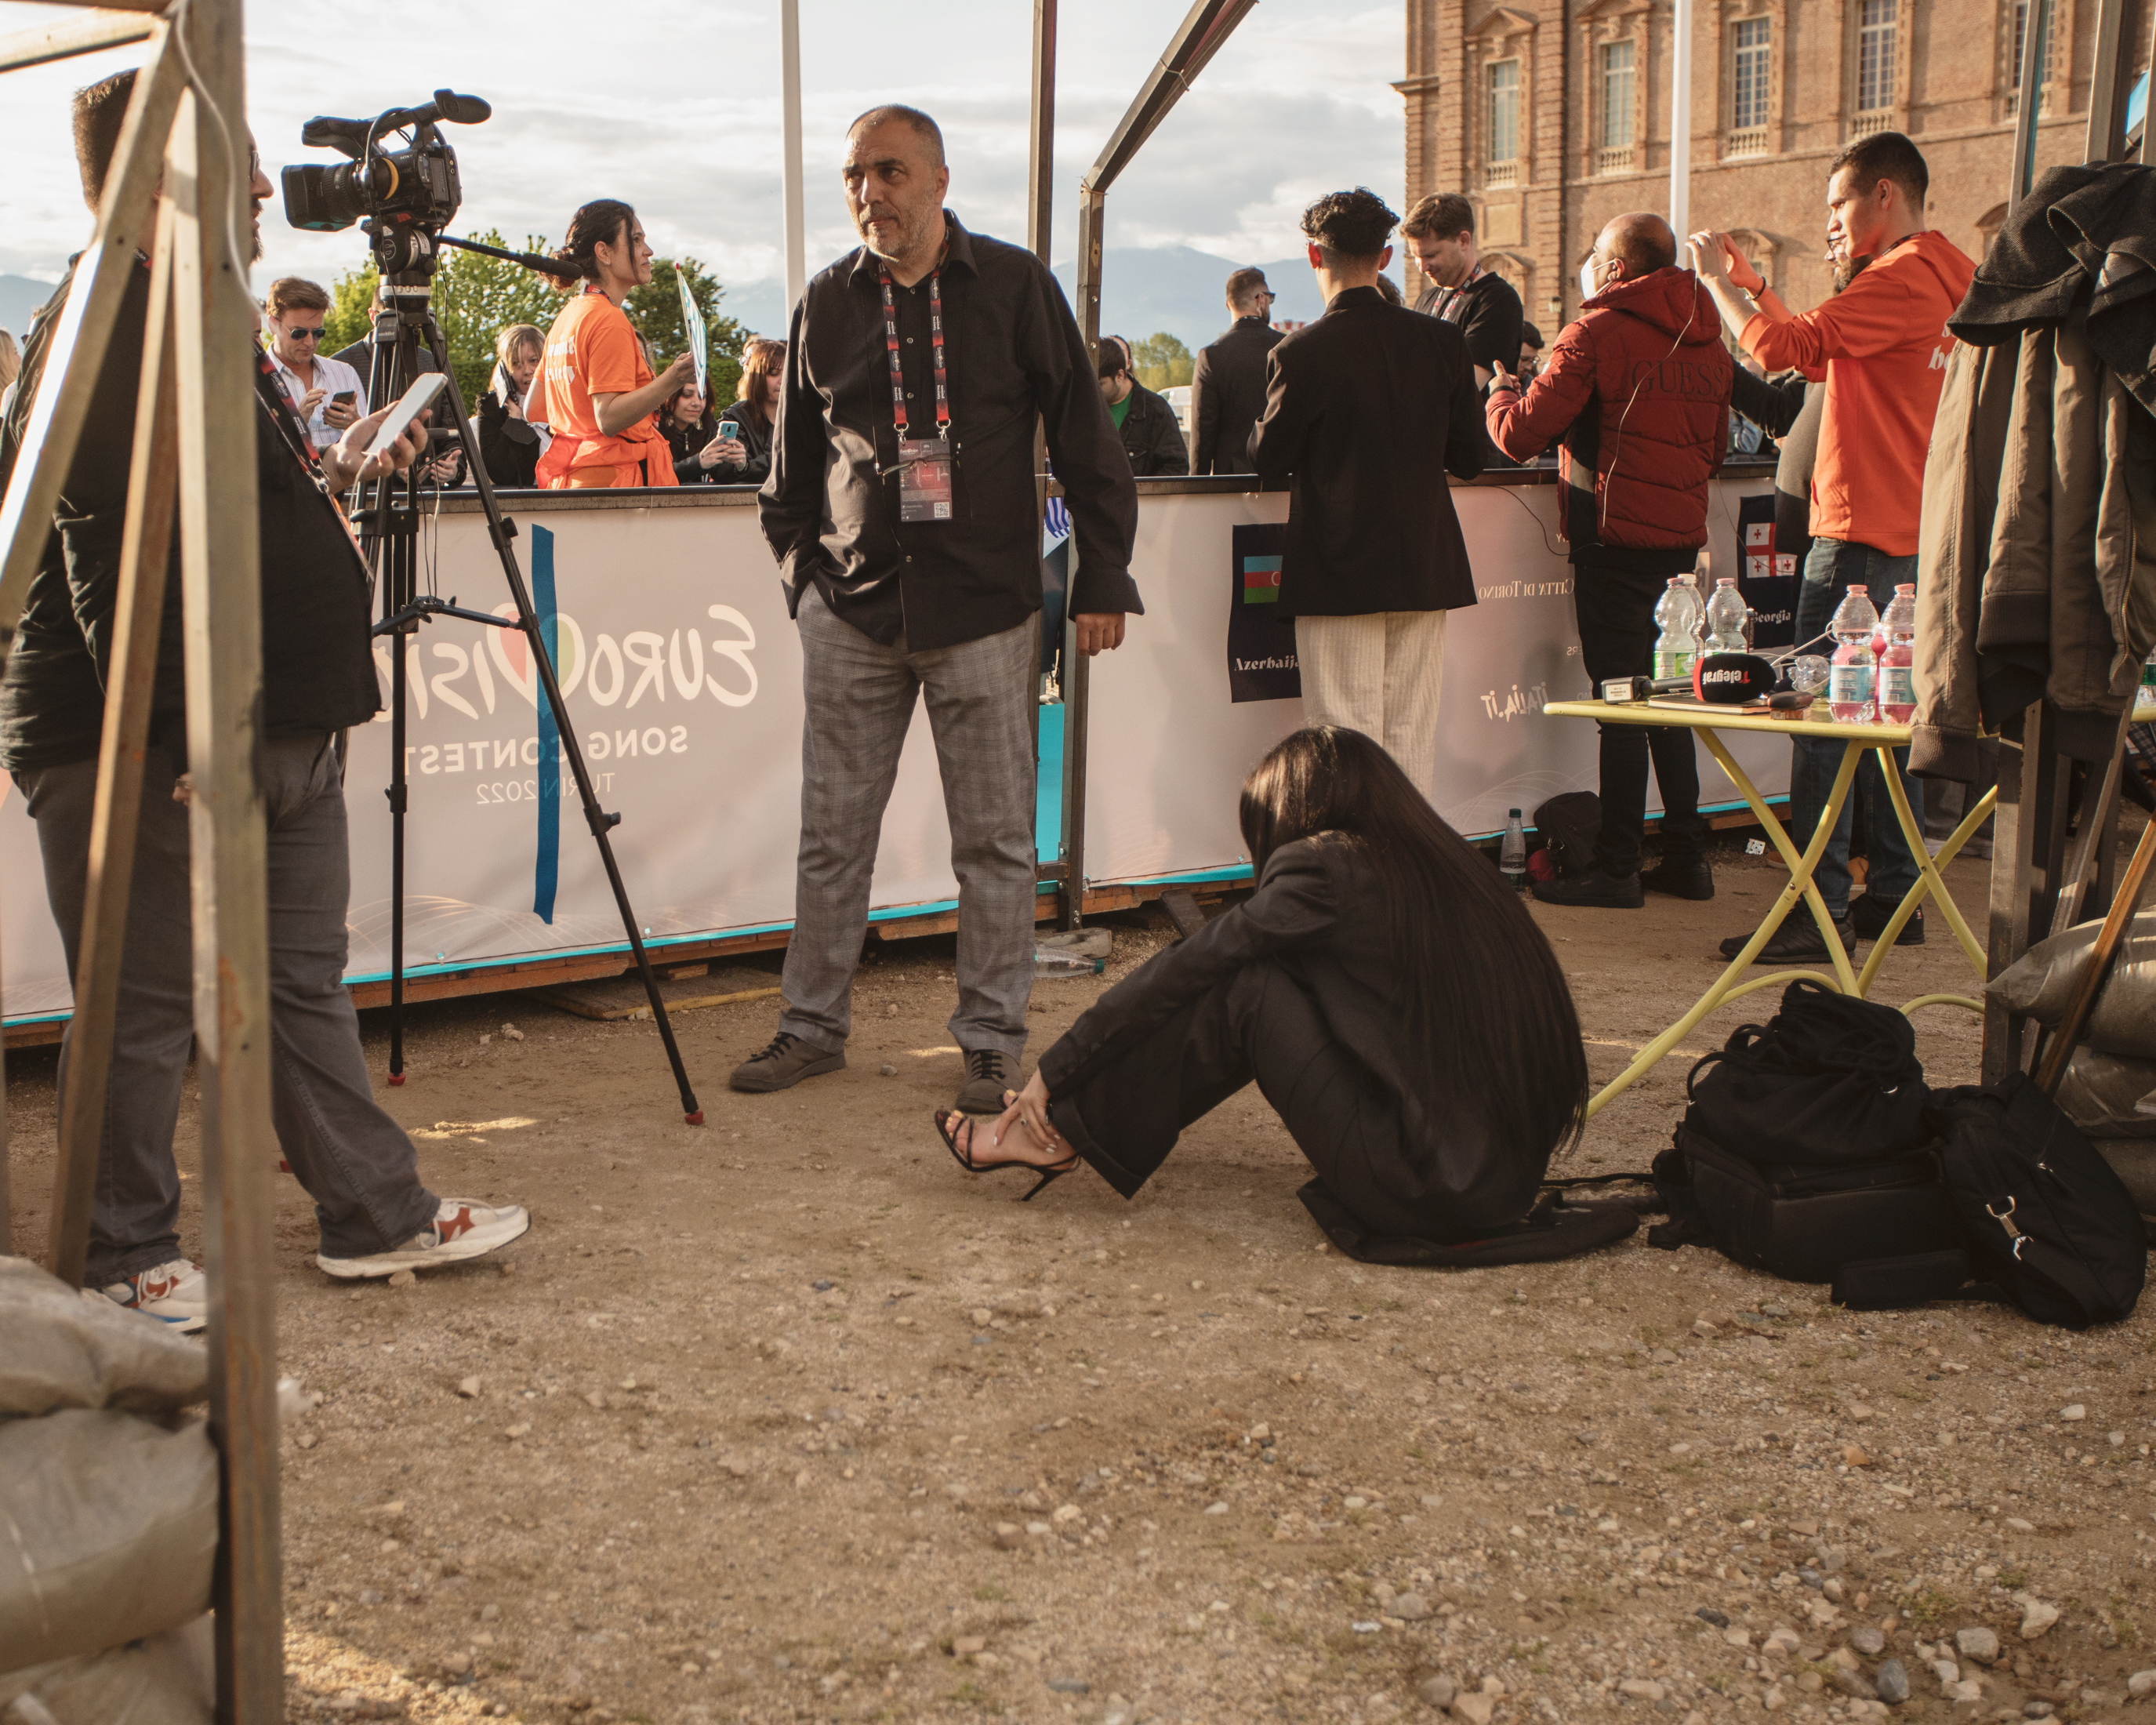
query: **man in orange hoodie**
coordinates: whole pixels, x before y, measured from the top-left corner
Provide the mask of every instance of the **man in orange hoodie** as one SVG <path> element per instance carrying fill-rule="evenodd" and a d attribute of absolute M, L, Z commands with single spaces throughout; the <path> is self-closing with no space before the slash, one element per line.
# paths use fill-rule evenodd
<path fill-rule="evenodd" d="M 1812 548 L 1804 566 L 1794 624 L 1800 644 L 1823 634 L 1846 588 L 1863 587 L 1882 614 L 1897 583 L 1916 582 L 1918 514 L 1932 424 L 1953 339 L 1944 326 L 1967 292 L 1975 266 L 1948 239 L 1924 226 L 1928 171 L 1918 149 L 1902 134 L 1882 131 L 1851 144 L 1831 162 L 1827 191 L 1829 252 L 1841 272 L 1866 261 L 1846 290 L 1810 312 L 1793 316 L 1723 234 L 1702 232 L 1691 240 L 1691 260 L 1740 345 L 1768 372 L 1797 368 L 1827 384 L 1811 490 Z M 1845 805 L 1814 877 L 1846 946 L 1877 935 L 1917 877 L 1917 864 L 1899 829 L 1881 768 L 1867 753 L 1855 784 L 1870 836 L 1867 894 L 1851 908 L 1848 856 L 1851 810 Z M 1843 750 L 1832 740 L 1795 738 L 1791 785 L 1792 838 L 1807 844 L 1823 809 Z M 1770 963 L 1825 957 L 1825 939 L 1810 918 L 1790 918 L 1759 956 Z M 1922 823 L 1922 785 L 1906 773 L 1907 749 L 1896 751 L 1910 806 Z M 1921 912 L 1899 937 L 1905 945 L 1923 941 Z M 1723 942 L 1724 956 L 1735 956 L 1748 936 Z"/>

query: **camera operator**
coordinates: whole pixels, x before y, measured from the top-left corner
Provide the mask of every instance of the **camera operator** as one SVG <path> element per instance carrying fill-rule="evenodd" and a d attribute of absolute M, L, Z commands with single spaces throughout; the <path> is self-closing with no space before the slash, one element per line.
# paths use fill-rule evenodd
<path fill-rule="evenodd" d="M 654 377 L 642 341 L 621 307 L 629 292 L 650 281 L 652 250 L 632 207 L 615 200 L 598 200 L 580 208 L 571 219 L 566 242 L 554 254 L 567 266 L 555 280 L 573 292 L 547 338 L 542 372 L 536 395 L 554 436 L 538 466 L 538 483 L 550 489 L 677 485 L 670 446 L 658 424 L 659 410 L 696 376 L 694 357 L 685 352 L 662 376 Z"/>
<path fill-rule="evenodd" d="M 316 1204 L 319 1266 L 334 1277 L 376 1277 L 476 1256 L 518 1237 L 529 1224 L 522 1208 L 438 1198 L 420 1182 L 411 1140 L 372 1100 L 345 970 L 350 872 L 337 733 L 369 719 L 380 704 L 371 650 L 367 574 L 331 493 L 377 472 L 364 452 L 382 416 L 360 418 L 331 446 L 313 452 L 262 354 L 256 380 L 263 665 L 257 768 L 267 824 L 267 913 L 274 1058 L 272 1112 L 282 1153 Z M 112 1299 L 188 1332 L 207 1323 L 207 1289 L 200 1271 L 178 1251 L 179 1182 L 172 1145 L 195 1026 L 180 577 L 168 577 L 91 1229 L 88 1281 Z M 149 297 L 147 260 L 132 266 L 83 433 L 63 485 L 53 537 L 30 587 L 20 632 L 0 680 L 0 764 L 13 775 L 37 823 L 49 901 L 73 973 L 86 901 L 90 829 Z M 75 134 L 86 201 L 95 209 L 133 86 L 128 71 L 77 94 Z M 11 475 L 48 347 L 71 284 L 63 284 L 33 330 L 21 396 L 0 429 L 0 485 Z M 385 460 L 401 471 L 426 444 L 418 428 Z M 258 256 L 260 203 L 272 191 L 256 160 L 251 174 Z"/>
<path fill-rule="evenodd" d="M 521 324 L 506 327 L 496 338 L 497 366 L 490 388 L 478 404 L 478 439 L 481 459 L 496 487 L 531 488 L 537 485 L 536 468 L 551 438 L 547 427 L 530 416 L 526 407 L 542 362 L 545 336 L 534 325 Z"/>

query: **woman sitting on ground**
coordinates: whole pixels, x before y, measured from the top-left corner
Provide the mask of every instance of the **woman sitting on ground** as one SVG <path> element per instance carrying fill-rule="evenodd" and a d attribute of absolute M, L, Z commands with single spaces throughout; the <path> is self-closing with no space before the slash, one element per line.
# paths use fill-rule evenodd
<path fill-rule="evenodd" d="M 1188 1125 L 1254 1081 L 1337 1203 L 1373 1234 L 1456 1243 L 1524 1218 L 1553 1154 L 1576 1140 L 1583 1125 L 1588 1073 L 1576 1016 L 1562 970 L 1522 901 L 1491 865 L 1445 824 L 1381 747 L 1358 732 L 1325 726 L 1299 731 L 1272 750 L 1242 786 L 1241 828 L 1259 882 L 1254 894 L 1108 990 L 1045 1054 L 1025 1088 L 996 1121 L 938 1113 L 939 1129 L 960 1163 L 976 1172 L 1020 1165 L 1042 1175 L 1034 1192 L 1084 1159 L 1126 1198 L 1135 1196 Z"/>

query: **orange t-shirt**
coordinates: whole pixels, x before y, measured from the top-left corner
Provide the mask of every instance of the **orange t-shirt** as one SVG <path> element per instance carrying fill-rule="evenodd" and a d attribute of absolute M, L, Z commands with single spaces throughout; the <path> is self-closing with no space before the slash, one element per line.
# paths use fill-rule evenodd
<path fill-rule="evenodd" d="M 669 448 L 653 413 L 616 436 L 600 430 L 593 396 L 627 393 L 654 382 L 642 346 L 624 311 L 595 288 L 588 287 L 563 306 L 547 336 L 535 417 L 548 426 L 553 439 L 538 465 L 536 478 L 543 487 L 567 488 L 572 470 L 609 469 L 615 485 L 676 485 Z"/>
<path fill-rule="evenodd" d="M 1916 552 L 1923 477 L 1935 412 L 1955 338 L 1945 326 L 1969 288 L 1975 265 L 1942 234 L 1928 230 L 1912 235 L 1880 255 L 1840 293 L 1813 311 L 1779 322 L 1756 314 L 1739 334 L 1740 345 L 1769 372 L 1798 367 L 1815 377 L 1824 367 L 1826 390 L 1811 489 L 1810 530 L 1814 536 L 1863 543 L 1893 557 Z"/>

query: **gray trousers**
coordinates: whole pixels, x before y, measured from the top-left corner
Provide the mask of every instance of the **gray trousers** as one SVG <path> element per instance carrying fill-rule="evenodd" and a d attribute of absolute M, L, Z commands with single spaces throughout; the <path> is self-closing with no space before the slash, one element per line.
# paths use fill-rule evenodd
<path fill-rule="evenodd" d="M 910 652 L 902 639 L 886 648 L 835 616 L 812 585 L 798 610 L 804 669 L 803 781 L 795 920 L 782 979 L 787 1009 L 779 1027 L 829 1052 L 842 1049 L 850 1031 L 850 988 L 866 932 L 870 885 L 883 819 L 917 695 L 924 696 L 937 753 L 959 892 L 957 976 L 959 1002 L 948 1026 L 959 1048 L 1022 1054 L 1030 986 L 1037 871 L 1034 830 L 1035 771 L 1030 717 L 1039 649 L 1038 618 L 1008 631 L 947 648 Z"/>
<path fill-rule="evenodd" d="M 410 1138 L 373 1101 L 350 996 L 343 986 L 350 882 L 346 820 L 339 768 L 328 732 L 279 732 L 267 736 L 260 758 L 268 827 L 267 880 L 273 1040 L 273 1118 L 282 1153 L 316 1203 L 324 1254 L 358 1256 L 399 1245 L 433 1222 L 439 1202 L 420 1183 Z M 171 795 L 179 767 L 166 749 L 151 748 L 146 763 L 88 1260 L 88 1285 L 105 1286 L 177 1257 L 179 1191 L 172 1142 L 192 1040 L 193 999 L 187 810 Z M 18 774 L 40 842 L 49 899 L 74 974 L 82 924 L 97 762 L 93 760 Z M 63 1043 L 59 1081 L 65 1086 L 68 1050 Z"/>

